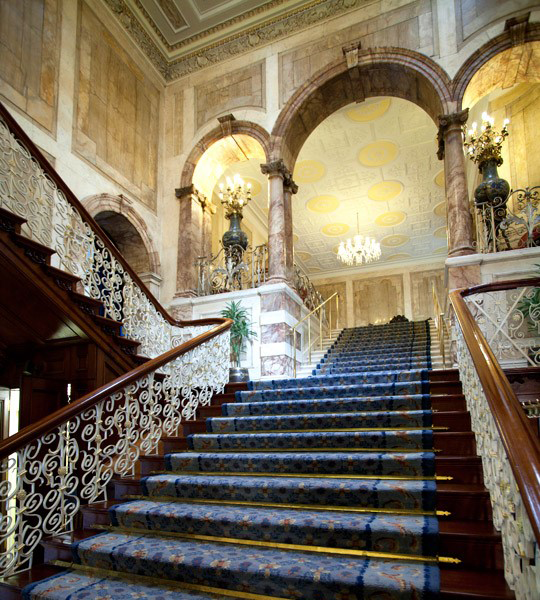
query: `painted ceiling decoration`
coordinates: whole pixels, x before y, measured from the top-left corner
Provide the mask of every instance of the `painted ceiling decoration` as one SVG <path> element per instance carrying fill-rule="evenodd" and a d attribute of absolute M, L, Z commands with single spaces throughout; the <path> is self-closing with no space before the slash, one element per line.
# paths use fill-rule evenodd
<path fill-rule="evenodd" d="M 360 215 L 359 233 L 381 242 L 382 256 L 378 264 L 413 264 L 431 259 L 441 261 L 446 253 L 446 205 L 444 195 L 444 173 L 436 154 L 436 129 L 430 117 L 415 105 L 401 98 L 370 98 L 361 105 L 349 105 L 337 111 L 320 124 L 306 141 L 298 157 L 293 176 L 300 189 L 293 197 L 293 219 L 295 259 L 309 273 L 327 276 L 348 268 L 336 256 L 339 243 L 356 231 L 356 213 Z M 267 181 L 260 171 L 259 161 L 253 160 L 229 165 L 227 174 L 238 172 L 246 180 L 259 182 L 261 191 L 254 199 L 250 208 L 259 215 L 258 223 L 265 222 L 267 213 Z M 251 217 L 246 214 L 246 225 Z M 352 110 L 357 118 L 351 119 Z M 370 267 L 360 266 L 359 271 Z"/>
<path fill-rule="evenodd" d="M 119 22 L 167 81 L 171 81 L 305 29 L 327 19 L 355 9 L 365 4 L 367 0 L 102 0 Z"/>

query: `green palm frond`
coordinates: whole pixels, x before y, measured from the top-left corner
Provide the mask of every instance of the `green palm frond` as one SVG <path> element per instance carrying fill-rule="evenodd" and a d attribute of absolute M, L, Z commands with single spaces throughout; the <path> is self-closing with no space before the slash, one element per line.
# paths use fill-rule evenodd
<path fill-rule="evenodd" d="M 240 302 L 231 301 L 221 313 L 221 317 L 230 318 L 233 322 L 230 332 L 231 338 L 231 357 L 234 363 L 238 365 L 240 360 L 240 355 L 244 346 L 245 342 L 252 338 L 256 338 L 256 333 L 251 328 L 251 323 L 248 317 L 247 310 L 241 306 Z"/>

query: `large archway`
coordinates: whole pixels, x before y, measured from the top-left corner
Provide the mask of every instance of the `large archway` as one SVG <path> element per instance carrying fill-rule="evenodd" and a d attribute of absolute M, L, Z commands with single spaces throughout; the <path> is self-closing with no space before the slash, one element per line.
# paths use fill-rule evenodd
<path fill-rule="evenodd" d="M 271 153 L 274 160 L 282 157 L 288 169 L 292 170 L 301 147 L 312 131 L 328 116 L 345 105 L 377 96 L 392 96 L 411 101 L 421 107 L 438 125 L 438 116 L 451 111 L 450 79 L 443 69 L 427 57 L 416 52 L 395 48 L 381 48 L 362 50 L 351 49 L 348 56 L 324 68 L 296 91 L 283 108 L 273 129 Z"/>

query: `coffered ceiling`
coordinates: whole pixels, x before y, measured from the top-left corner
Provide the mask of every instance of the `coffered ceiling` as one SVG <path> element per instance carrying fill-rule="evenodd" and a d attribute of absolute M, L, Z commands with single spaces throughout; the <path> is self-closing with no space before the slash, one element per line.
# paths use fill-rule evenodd
<path fill-rule="evenodd" d="M 368 0 L 132 0 L 102 0 L 117 20 L 160 72 L 166 80 L 171 81 L 205 67 L 228 59 L 306 28 L 326 19 L 356 9 Z"/>
<path fill-rule="evenodd" d="M 295 259 L 311 274 L 328 274 L 348 268 L 337 259 L 336 250 L 339 242 L 357 233 L 357 216 L 360 233 L 374 238 L 381 243 L 382 257 L 378 264 L 413 263 L 431 258 L 442 260 L 447 253 L 443 166 L 436 156 L 436 127 L 426 113 L 410 102 L 396 98 L 373 98 L 361 104 L 350 105 L 338 111 L 321 123 L 304 144 L 297 161 L 293 176 L 299 187 L 298 195 L 293 196 L 293 226 L 295 237 Z M 267 221 L 267 185 L 256 160 L 229 165 L 228 173 L 238 172 L 254 184 L 253 217 L 246 214 L 246 224 L 257 215 L 259 221 Z"/>

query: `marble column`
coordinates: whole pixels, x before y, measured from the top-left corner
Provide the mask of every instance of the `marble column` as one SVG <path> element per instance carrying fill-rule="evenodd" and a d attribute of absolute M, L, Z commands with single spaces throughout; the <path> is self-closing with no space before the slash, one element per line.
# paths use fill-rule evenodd
<path fill-rule="evenodd" d="M 197 258 L 208 253 L 208 247 L 211 234 L 210 229 L 210 219 L 204 214 L 212 210 L 213 205 L 192 185 L 187 187 L 176 189 L 176 196 L 180 201 L 179 229 L 177 259 L 177 283 L 175 297 L 192 297 L 197 295 L 197 283 L 198 279 L 196 264 Z"/>
<path fill-rule="evenodd" d="M 462 126 L 466 123 L 468 116 L 468 108 L 458 113 L 439 116 L 439 147 L 438 156 L 440 160 L 444 159 L 445 182 L 447 209 L 448 257 L 460 256 L 474 253 L 473 242 L 473 227 L 469 201 L 463 147 Z"/>
<path fill-rule="evenodd" d="M 268 232 L 268 242 L 269 270 L 268 283 L 291 283 L 287 271 L 287 230 L 290 230 L 291 243 L 292 245 L 292 221 L 290 213 L 286 208 L 284 186 L 284 179 L 290 175 L 281 158 L 275 161 L 261 165 L 261 172 L 268 176 L 269 211 Z M 287 218 L 289 212 L 290 227 L 286 224 Z"/>
<path fill-rule="evenodd" d="M 292 205 L 292 195 L 298 193 L 298 187 L 292 178 L 291 174 L 287 173 L 284 179 L 283 185 L 284 197 L 284 223 L 285 245 L 285 255 L 286 275 L 289 282 L 294 281 L 294 265 L 293 228 Z"/>

